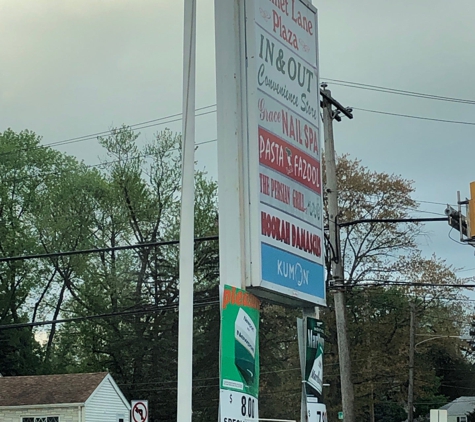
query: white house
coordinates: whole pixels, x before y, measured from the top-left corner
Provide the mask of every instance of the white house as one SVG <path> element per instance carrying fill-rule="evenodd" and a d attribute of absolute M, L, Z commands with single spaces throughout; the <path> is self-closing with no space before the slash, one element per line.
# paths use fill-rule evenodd
<path fill-rule="evenodd" d="M 130 406 L 124 396 L 111 376 L 105 373 L 96 373 L 52 375 L 30 376 L 0 377 L 0 422 L 130 422 Z"/>
<path fill-rule="evenodd" d="M 447 422 L 467 422 L 467 415 L 475 410 L 475 397 L 471 396 L 462 396 L 451 402 L 439 408 L 447 410 Z"/>

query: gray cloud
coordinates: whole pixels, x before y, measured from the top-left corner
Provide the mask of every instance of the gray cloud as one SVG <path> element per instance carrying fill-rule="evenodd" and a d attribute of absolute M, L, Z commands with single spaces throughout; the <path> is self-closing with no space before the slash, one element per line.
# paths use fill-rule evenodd
<path fill-rule="evenodd" d="M 181 112 L 183 2 L 147 0 L 81 1 L 41 0 L 0 0 L 0 130 L 10 127 L 16 130 L 27 128 L 34 130 L 49 142 L 104 130 L 112 125 L 129 124 Z M 315 1 L 319 10 L 320 68 L 322 77 L 353 81 L 446 96 L 475 99 L 475 86 L 473 82 L 475 33 L 472 20 L 475 13 L 475 3 L 468 0 L 458 0 L 448 3 L 442 0 L 394 1 L 369 0 L 351 1 Z M 417 199 L 441 202 L 454 202 L 457 189 L 468 195 L 468 183 L 475 178 L 472 163 L 475 152 L 475 127 L 405 119 L 356 111 L 354 120 L 338 123 L 335 128 L 336 144 L 339 153 L 349 153 L 374 170 L 400 174 L 415 181 Z M 334 96 L 344 104 L 356 107 L 429 117 L 475 122 L 474 106 L 418 99 L 330 85 Z M 197 107 L 215 103 L 214 36 L 213 0 L 199 1 Z M 423 239 L 425 253 L 435 252 L 457 266 L 475 267 L 472 248 L 460 246 L 448 239 L 448 225 L 434 223 L 427 227 L 433 234 L 429 243 Z M 62 147 L 89 163 L 96 163 L 100 151 L 94 140 Z M 197 157 L 200 164 L 216 175 L 216 144 L 207 144 L 198 149 Z M 197 120 L 197 142 L 215 138 L 215 116 L 211 115 Z M 425 211 L 442 213 L 444 205 L 421 204 Z M 169 125 L 175 130 L 180 130 L 180 123 Z M 157 129 L 143 131 L 147 137 Z"/>

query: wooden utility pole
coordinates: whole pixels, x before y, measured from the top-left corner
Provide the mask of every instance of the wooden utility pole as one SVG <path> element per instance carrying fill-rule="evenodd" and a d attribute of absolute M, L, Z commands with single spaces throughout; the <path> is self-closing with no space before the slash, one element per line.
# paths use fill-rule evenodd
<path fill-rule="evenodd" d="M 408 422 L 413 422 L 414 398 L 414 368 L 415 346 L 415 328 L 416 324 L 415 317 L 415 305 L 411 300 L 410 305 L 410 326 L 409 359 L 409 369 L 408 392 Z"/>
<path fill-rule="evenodd" d="M 333 120 L 341 121 L 339 114 L 342 113 L 352 119 L 351 109 L 345 108 L 331 97 L 331 91 L 326 89 L 326 84 L 322 84 L 322 90 L 324 134 L 326 175 L 326 190 L 328 203 L 329 227 L 331 263 L 331 280 L 335 289 L 334 298 L 339 357 L 342 402 L 344 422 L 355 422 L 354 405 L 354 390 L 352 380 L 350 352 L 347 331 L 346 311 L 344 290 L 345 290 L 343 261 L 341 251 L 338 220 L 338 196 L 335 154 L 333 132 Z M 332 110 L 333 105 L 337 110 Z"/>

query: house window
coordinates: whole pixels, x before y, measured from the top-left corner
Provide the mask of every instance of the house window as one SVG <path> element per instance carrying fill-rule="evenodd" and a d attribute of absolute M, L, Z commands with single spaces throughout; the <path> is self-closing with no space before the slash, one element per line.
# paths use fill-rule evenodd
<path fill-rule="evenodd" d="M 58 416 L 42 416 L 40 417 L 24 417 L 22 418 L 22 422 L 60 422 L 60 420 Z"/>
<path fill-rule="evenodd" d="M 457 422 L 467 422 L 467 417 L 465 416 L 458 416 L 457 418 Z"/>

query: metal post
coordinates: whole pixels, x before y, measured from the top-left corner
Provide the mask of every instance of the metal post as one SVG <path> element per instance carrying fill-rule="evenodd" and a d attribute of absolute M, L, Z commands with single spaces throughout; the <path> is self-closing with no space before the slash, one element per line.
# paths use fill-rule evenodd
<path fill-rule="evenodd" d="M 331 96 L 331 90 L 324 89 L 322 93 L 323 101 L 324 138 L 325 146 L 326 184 L 328 203 L 329 224 L 330 242 L 332 246 L 332 279 L 335 287 L 341 287 L 334 294 L 335 313 L 339 356 L 341 387 L 343 413 L 345 422 L 355 422 L 354 409 L 354 391 L 351 376 L 351 364 L 349 348 L 349 344 L 347 336 L 347 328 L 344 290 L 344 270 L 339 237 L 338 214 L 338 198 L 335 154 L 333 134 L 333 114 L 330 100 Z"/>
<path fill-rule="evenodd" d="M 301 370 L 301 378 L 302 382 L 301 384 L 302 388 L 301 401 L 301 412 L 300 421 L 305 422 L 307 418 L 307 407 L 306 402 L 307 398 L 306 394 L 305 375 L 305 351 L 306 347 L 305 334 L 305 314 L 303 318 L 297 318 L 297 330 L 299 353 L 300 362 Z"/>
<path fill-rule="evenodd" d="M 241 61 L 244 35 L 240 30 L 240 23 L 244 16 L 244 2 L 236 0 L 215 0 L 216 65 L 217 107 L 218 167 L 219 230 L 220 237 L 219 242 L 220 283 L 244 289 L 246 285 L 246 275 L 249 270 L 250 259 L 244 245 L 248 230 L 244 223 L 244 218 L 247 204 L 245 200 L 246 195 L 244 183 L 242 179 L 244 164 L 243 138 L 245 134 L 245 121 L 243 112 L 245 101 L 245 63 Z"/>
<path fill-rule="evenodd" d="M 243 52 L 244 46 L 244 34 L 241 29 L 241 23 L 244 18 L 244 0 L 214 0 L 215 22 L 217 125 L 218 151 L 218 173 L 219 231 L 219 264 L 220 286 L 227 285 L 242 289 L 246 288 L 246 276 L 250 268 L 250 259 L 245 247 L 249 229 L 245 224 L 244 217 L 248 207 L 246 188 L 243 181 L 244 165 L 244 138 L 247 133 L 244 112 L 246 106 L 245 77 L 246 65 Z M 222 420 L 220 402 L 218 420 Z"/>
<path fill-rule="evenodd" d="M 306 321 L 306 317 L 310 317 L 318 319 L 320 315 L 318 307 L 303 307 L 303 319 L 297 318 L 297 329 L 299 352 L 300 361 L 301 369 L 302 389 L 301 402 L 301 422 L 306 422 L 307 418 L 307 398 L 305 374 L 306 358 L 306 346 L 307 342 Z"/>
<path fill-rule="evenodd" d="M 414 392 L 414 368 L 415 346 L 415 305 L 411 300 L 410 305 L 410 333 L 409 356 L 409 369 L 408 392 L 408 422 L 413 422 Z"/>
<path fill-rule="evenodd" d="M 185 0 L 184 15 L 184 42 L 183 65 L 183 113 L 182 166 L 181 214 L 180 227 L 179 302 L 178 362 L 177 422 L 192 422 L 192 388 L 193 310 L 194 246 L 194 160 L 195 138 L 195 79 L 196 45 L 196 0 Z"/>

